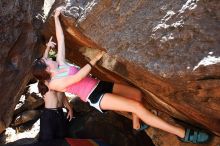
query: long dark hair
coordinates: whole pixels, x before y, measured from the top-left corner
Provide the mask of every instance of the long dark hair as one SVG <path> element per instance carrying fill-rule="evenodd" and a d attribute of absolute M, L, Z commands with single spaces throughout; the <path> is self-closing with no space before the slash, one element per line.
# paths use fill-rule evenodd
<path fill-rule="evenodd" d="M 32 65 L 31 71 L 34 77 L 38 79 L 39 80 L 44 80 L 42 81 L 48 80 L 52 77 L 50 75 L 46 70 L 47 66 L 45 62 L 42 58 L 37 58 L 39 59 L 36 59 Z"/>
<path fill-rule="evenodd" d="M 38 87 L 39 92 L 43 95 L 45 95 L 45 93 L 49 91 L 49 89 L 45 84 L 44 82 L 47 80 L 50 80 L 51 76 L 50 75 L 46 70 L 47 66 L 43 59 L 41 58 L 37 58 L 39 59 L 36 59 L 32 65 L 31 71 L 34 77 L 38 79 L 39 80 Z"/>
<path fill-rule="evenodd" d="M 44 81 L 40 80 L 39 79 L 38 85 L 38 89 L 41 94 L 41 95 L 45 95 L 49 90 L 49 88 L 45 85 Z"/>

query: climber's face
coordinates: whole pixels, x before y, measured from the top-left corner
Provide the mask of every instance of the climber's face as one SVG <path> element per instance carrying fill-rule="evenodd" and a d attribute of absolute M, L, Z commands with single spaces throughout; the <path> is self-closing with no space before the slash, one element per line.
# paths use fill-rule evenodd
<path fill-rule="evenodd" d="M 50 58 L 42 58 L 42 59 L 50 70 L 52 69 L 52 70 L 57 68 L 58 67 L 58 63 L 55 61 L 54 61 Z"/>

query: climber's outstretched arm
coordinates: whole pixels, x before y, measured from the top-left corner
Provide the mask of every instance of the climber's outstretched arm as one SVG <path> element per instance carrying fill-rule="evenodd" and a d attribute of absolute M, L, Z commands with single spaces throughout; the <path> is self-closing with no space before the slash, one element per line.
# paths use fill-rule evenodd
<path fill-rule="evenodd" d="M 63 31 L 59 18 L 60 14 L 63 9 L 63 7 L 58 7 L 55 11 L 54 17 L 55 23 L 56 36 L 58 44 L 58 51 L 56 61 L 57 61 L 59 65 L 61 65 L 65 64 L 65 48 L 64 35 Z"/>

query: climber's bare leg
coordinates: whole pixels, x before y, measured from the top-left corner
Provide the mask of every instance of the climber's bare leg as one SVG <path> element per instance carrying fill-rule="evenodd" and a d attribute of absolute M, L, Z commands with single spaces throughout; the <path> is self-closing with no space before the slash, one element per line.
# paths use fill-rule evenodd
<path fill-rule="evenodd" d="M 161 129 L 168 132 L 176 135 L 180 137 L 181 138 L 183 138 L 185 134 L 185 130 L 182 128 L 174 126 L 166 122 L 160 118 L 156 116 L 146 109 L 141 103 L 131 99 L 125 98 L 121 96 L 109 93 L 105 93 L 103 97 L 100 104 L 101 109 L 106 110 L 111 110 L 120 111 L 131 112 L 135 114 L 144 122 L 149 125 L 153 127 Z"/>

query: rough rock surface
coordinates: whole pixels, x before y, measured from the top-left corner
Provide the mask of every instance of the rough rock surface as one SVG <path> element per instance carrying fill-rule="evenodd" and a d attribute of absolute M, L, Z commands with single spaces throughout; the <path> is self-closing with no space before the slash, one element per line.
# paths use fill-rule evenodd
<path fill-rule="evenodd" d="M 41 9 L 43 2 L 35 0 L 21 0 L 17 1 L 11 0 L 0 0 L 0 43 L 1 47 L 0 56 L 0 90 L 1 88 L 0 97 L 0 133 L 7 127 L 8 127 L 12 119 L 13 112 L 21 94 L 27 83 L 30 78 L 29 67 L 36 55 L 37 41 L 37 34 L 35 31 L 40 25 L 40 21 L 38 22 L 35 18 L 36 14 L 41 11 Z"/>

